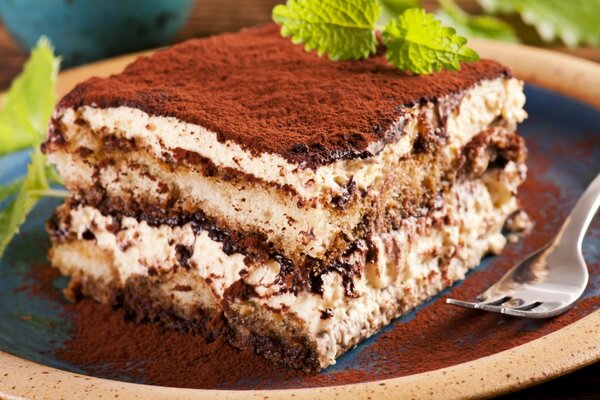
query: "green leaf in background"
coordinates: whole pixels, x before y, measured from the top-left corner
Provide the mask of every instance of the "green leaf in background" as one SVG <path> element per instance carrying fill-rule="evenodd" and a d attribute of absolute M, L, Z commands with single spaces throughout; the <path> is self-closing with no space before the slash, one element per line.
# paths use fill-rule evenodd
<path fill-rule="evenodd" d="M 59 59 L 54 57 L 53 49 L 47 39 L 41 38 L 36 46 L 32 51 L 29 59 L 25 65 L 22 73 L 14 80 L 4 98 L 2 107 L 0 111 L 0 155 L 34 145 L 39 145 L 47 129 L 47 125 L 56 101 L 55 84 L 59 66 Z"/>
<path fill-rule="evenodd" d="M 417 8 L 421 6 L 421 0 L 378 0 L 382 7 L 382 12 L 380 17 L 377 22 L 378 25 L 384 26 L 391 20 L 396 18 L 405 11 L 410 8 Z"/>
<path fill-rule="evenodd" d="M 575 46 L 582 43 L 594 46 L 600 46 L 600 0 L 478 0 L 486 12 L 518 13 L 526 23 L 534 26 L 544 41 L 550 42 L 559 37 L 567 46 Z"/>
<path fill-rule="evenodd" d="M 0 112 L 0 154 L 32 146 L 33 150 L 26 175 L 6 185 L 0 187 L 0 203 L 12 199 L 8 206 L 0 211 L 0 257 L 20 228 L 29 213 L 42 196 L 65 196 L 66 192 L 52 189 L 49 185 L 59 183 L 60 179 L 53 167 L 46 165 L 45 155 L 41 152 L 40 145 L 46 132 L 49 120 L 56 101 L 55 84 L 60 60 L 54 56 L 52 47 L 46 39 L 41 39 L 33 50 L 22 72 L 13 82 L 4 100 L 4 106 Z"/>
<path fill-rule="evenodd" d="M 440 21 L 435 19 L 434 15 L 428 14 L 422 9 L 409 9 L 396 19 L 391 21 L 387 24 L 383 33 L 383 38 L 387 48 L 386 56 L 389 62 L 403 70 L 409 70 L 419 74 L 427 74 L 440 71 L 443 67 L 450 70 L 460 70 L 460 62 L 478 61 L 479 57 L 475 51 L 466 46 L 467 40 L 463 37 L 457 35 L 454 29 L 442 26 Z"/>
<path fill-rule="evenodd" d="M 380 7 L 376 0 L 323 0 L 319 1 L 303 0 L 288 0 L 286 5 L 277 5 L 273 10 L 272 16 L 274 21 L 281 26 L 281 35 L 286 36 L 291 36 L 294 43 L 298 44 L 303 43 L 307 51 L 316 50 L 320 56 L 326 52 L 331 60 L 349 60 L 367 58 L 375 52 L 377 43 L 374 31 L 375 23 L 380 13 Z"/>
<path fill-rule="evenodd" d="M 437 17 L 441 20 L 443 24 L 454 28 L 459 35 L 469 37 L 480 37 L 490 39 L 518 42 L 519 40 L 512 26 L 505 22 L 493 16 L 487 16 L 471 15 L 466 13 L 458 7 L 453 0 L 439 0 L 441 9 L 436 12 Z"/>

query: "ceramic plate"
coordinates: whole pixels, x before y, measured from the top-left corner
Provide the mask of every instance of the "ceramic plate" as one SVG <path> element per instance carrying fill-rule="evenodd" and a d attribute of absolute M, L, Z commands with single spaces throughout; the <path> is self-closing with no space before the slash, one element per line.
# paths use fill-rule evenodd
<path fill-rule="evenodd" d="M 518 389 L 556 377 L 600 359 L 600 221 L 597 217 L 584 242 L 584 254 L 590 269 L 590 282 L 582 300 L 565 315 L 546 321 L 533 321 L 454 308 L 443 303 L 445 297 L 471 298 L 497 279 L 514 262 L 553 236 L 578 197 L 600 170 L 600 112 L 596 107 L 600 107 L 600 66 L 567 56 L 511 44 L 476 41 L 475 46 L 483 56 L 496 59 L 512 67 L 517 75 L 526 81 L 528 120 L 519 127 L 529 147 L 529 178 L 521 190 L 524 207 L 537 223 L 533 232 L 517 244 L 510 244 L 501 256 L 488 258 L 462 282 L 445 291 L 414 312 L 400 319 L 341 358 L 338 363 L 317 375 L 290 374 L 256 375 L 248 365 L 248 376 L 202 389 L 188 389 L 149 385 L 153 380 L 112 374 L 110 379 L 97 368 L 66 361 L 54 353 L 72 336 L 72 322 L 64 313 L 62 301 L 37 290 L 33 271 L 46 263 L 48 240 L 43 225 L 59 202 L 50 199 L 40 202 L 0 263 L 0 397 L 52 398 L 61 397 L 93 398 L 108 397 L 152 399 L 167 397 L 174 398 L 319 398 L 439 398 L 488 396 Z M 135 56 L 128 56 L 79 68 L 62 74 L 59 91 L 63 94 L 77 82 L 93 75 L 104 75 L 121 70 Z M 0 182 L 5 183 L 24 172 L 29 154 L 23 152 L 0 158 Z M 64 287 L 66 280 L 60 277 L 50 282 L 57 289 Z M 410 334 L 422 326 L 421 335 Z"/>

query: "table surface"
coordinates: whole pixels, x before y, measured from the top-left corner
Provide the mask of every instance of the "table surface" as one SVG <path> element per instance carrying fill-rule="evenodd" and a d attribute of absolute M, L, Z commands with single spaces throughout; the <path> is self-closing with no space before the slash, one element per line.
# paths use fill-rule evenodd
<path fill-rule="evenodd" d="M 225 31 L 235 31 L 242 27 L 263 23 L 269 20 L 270 12 L 274 4 L 280 2 L 276 0 L 246 0 L 237 3 L 237 7 L 223 7 L 223 0 L 203 0 L 201 6 L 195 7 L 188 21 L 175 41 L 180 41 L 188 38 L 204 36 Z M 558 399 L 591 400 L 600 398 L 600 362 L 596 364 L 555 380 L 518 392 L 502 398 L 521 399 Z M 5 90 L 13 79 L 20 71 L 23 64 L 27 57 L 26 52 L 19 48 L 11 39 L 0 23 L 0 91 Z M 600 63 L 600 49 L 585 48 L 571 49 L 554 45 L 553 49 L 589 59 Z M 530 30 L 527 35 L 534 35 Z"/>

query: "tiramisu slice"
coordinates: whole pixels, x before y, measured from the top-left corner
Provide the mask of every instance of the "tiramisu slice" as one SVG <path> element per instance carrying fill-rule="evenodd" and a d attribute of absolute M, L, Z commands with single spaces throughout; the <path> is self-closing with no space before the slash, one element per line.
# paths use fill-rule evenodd
<path fill-rule="evenodd" d="M 250 347 L 268 358 L 296 368 L 318 370 L 335 363 L 336 357 L 464 275 L 487 253 L 498 253 L 506 243 L 502 231 L 506 221 L 520 211 L 515 192 L 525 176 L 525 145 L 515 126 L 524 118 L 522 84 L 504 67 L 490 60 L 463 65 L 462 71 L 420 76 L 403 73 L 388 65 L 382 55 L 361 61 L 335 63 L 310 53 L 280 37 L 277 26 L 267 27 L 187 42 L 134 61 L 123 73 L 104 79 L 93 78 L 77 86 L 57 106 L 44 149 L 66 182 L 72 197 L 58 209 L 49 226 L 53 244 L 49 259 L 71 279 L 71 293 L 89 295 L 101 301 L 119 303 L 140 317 L 209 334 L 225 334 L 235 346 Z"/>

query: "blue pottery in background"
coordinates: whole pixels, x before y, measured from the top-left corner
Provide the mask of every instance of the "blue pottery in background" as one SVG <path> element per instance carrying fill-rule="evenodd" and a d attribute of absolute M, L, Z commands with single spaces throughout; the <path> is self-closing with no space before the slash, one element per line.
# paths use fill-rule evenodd
<path fill-rule="evenodd" d="M 63 58 L 63 66 L 71 66 L 128 52 L 166 45 L 180 29 L 188 16 L 193 0 L 0 0 L 0 17 L 11 34 L 21 45 L 27 48 L 33 47 L 41 35 L 46 35 L 53 43 L 57 51 Z"/>

